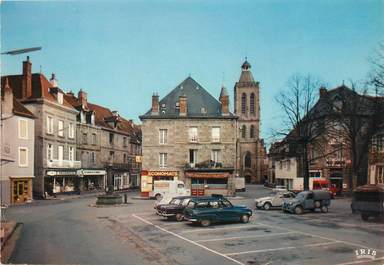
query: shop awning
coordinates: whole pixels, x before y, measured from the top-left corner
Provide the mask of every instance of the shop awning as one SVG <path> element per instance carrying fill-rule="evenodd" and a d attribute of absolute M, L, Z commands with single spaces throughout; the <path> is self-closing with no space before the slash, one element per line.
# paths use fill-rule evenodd
<path fill-rule="evenodd" d="M 219 173 L 213 173 L 195 172 L 186 172 L 186 177 L 195 178 L 228 178 L 232 175 L 231 174 L 227 172 Z"/>
<path fill-rule="evenodd" d="M 26 179 L 35 178 L 35 176 L 9 176 L 10 179 Z"/>

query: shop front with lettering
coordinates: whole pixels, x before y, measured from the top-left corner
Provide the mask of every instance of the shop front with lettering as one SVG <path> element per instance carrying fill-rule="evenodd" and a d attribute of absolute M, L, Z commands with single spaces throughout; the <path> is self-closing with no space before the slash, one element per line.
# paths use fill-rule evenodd
<path fill-rule="evenodd" d="M 226 196 L 231 196 L 234 194 L 235 190 L 233 170 L 222 171 L 205 169 L 205 170 L 192 169 L 185 171 L 185 175 L 188 185 L 190 182 L 191 191 L 191 195 L 196 196 L 204 196 L 214 194 L 220 194 Z"/>
<path fill-rule="evenodd" d="M 72 169 L 46 169 L 45 186 L 45 191 L 50 195 L 61 194 L 65 194 L 80 193 L 80 177 L 78 174 L 78 170 Z"/>
<path fill-rule="evenodd" d="M 80 178 L 80 190 L 83 191 L 102 191 L 105 189 L 106 179 L 106 170 L 104 169 L 81 169 L 77 171 Z"/>
<path fill-rule="evenodd" d="M 153 190 L 154 185 L 154 181 L 159 180 L 178 180 L 179 178 L 179 171 L 159 171 L 161 170 L 149 171 L 143 170 L 141 173 L 141 196 L 144 197 L 149 197 L 149 193 Z"/>

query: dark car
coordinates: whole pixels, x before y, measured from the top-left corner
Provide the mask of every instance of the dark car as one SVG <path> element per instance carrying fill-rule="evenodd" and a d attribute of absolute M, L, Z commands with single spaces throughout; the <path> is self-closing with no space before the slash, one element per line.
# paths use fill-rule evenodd
<path fill-rule="evenodd" d="M 304 191 L 299 193 L 295 198 L 285 201 L 282 208 L 284 212 L 289 212 L 297 214 L 302 214 L 306 210 L 316 211 L 314 210 L 319 209 L 324 213 L 328 212 L 328 208 L 331 203 L 331 195 L 328 191 L 316 190 L 311 191 Z"/>
<path fill-rule="evenodd" d="M 351 205 L 352 212 L 361 214 L 361 218 L 366 222 L 370 217 L 374 217 L 378 218 L 384 216 L 384 185 L 379 184 L 375 185 L 367 184 L 369 185 L 364 185 L 356 188 L 353 193 L 353 197 Z"/>
<path fill-rule="evenodd" d="M 168 203 L 170 204 L 161 204 L 157 206 L 157 214 L 161 216 L 166 217 L 169 219 L 175 219 L 180 222 L 181 221 L 182 221 L 184 216 L 183 212 L 188 203 L 192 197 L 193 196 L 177 196 L 179 197 L 175 197 Z"/>
<path fill-rule="evenodd" d="M 184 211 L 184 219 L 193 223 L 198 223 L 204 226 L 208 226 L 212 223 L 217 222 L 226 222 L 239 221 L 245 223 L 249 222 L 249 219 L 252 215 L 252 210 L 244 206 L 234 206 L 229 200 L 222 196 L 214 195 L 210 197 L 198 197 L 190 199 L 188 204 Z"/>

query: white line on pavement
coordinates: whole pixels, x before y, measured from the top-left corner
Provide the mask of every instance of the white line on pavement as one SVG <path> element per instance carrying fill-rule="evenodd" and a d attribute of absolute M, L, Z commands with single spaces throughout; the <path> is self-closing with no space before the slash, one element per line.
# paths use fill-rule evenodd
<path fill-rule="evenodd" d="M 197 229 L 193 229 L 181 232 L 183 234 L 187 233 L 204 232 L 220 230 L 224 230 L 239 229 L 243 229 L 255 227 L 265 226 L 267 225 L 263 225 L 259 223 L 256 225 L 250 225 L 234 226 L 230 226 L 214 228 L 209 228 Z M 286 228 L 279 228 L 280 230 L 284 230 Z"/>
<path fill-rule="evenodd" d="M 312 247 L 321 246 L 339 243 L 343 243 L 341 242 L 336 241 L 332 241 L 330 242 L 318 243 L 305 245 L 294 247 L 293 246 L 277 248 L 265 249 L 256 250 L 240 252 L 228 253 L 224 254 L 228 256 L 239 255 L 248 254 L 252 253 L 256 253 L 267 252 L 284 250 L 301 248 L 306 247 Z"/>
<path fill-rule="evenodd" d="M 211 242 L 218 241 L 233 240 L 240 239 L 253 238 L 264 237 L 268 237 L 284 235 L 296 233 L 296 232 L 289 231 L 291 232 L 275 233 L 268 234 L 262 235 L 244 236 L 234 237 L 216 238 L 212 239 L 198 240 L 195 242 Z"/>
<path fill-rule="evenodd" d="M 380 260 L 384 260 L 384 257 L 379 257 L 381 258 L 376 258 L 372 260 L 368 260 L 366 259 L 362 260 L 358 260 L 344 263 L 336 264 L 339 265 L 346 265 L 359 264 L 363 263 L 365 264 L 369 264 L 370 262 L 374 262 Z"/>
<path fill-rule="evenodd" d="M 244 265 L 244 264 L 224 254 L 218 252 L 207 247 L 196 242 L 186 238 L 180 235 L 163 228 L 150 222 L 145 219 L 134 214 L 132 216 L 136 218 L 149 225 L 153 226 L 162 231 L 172 235 L 190 243 L 200 247 L 207 250 L 208 251 L 232 261 L 233 262 L 237 264 Z"/>
<path fill-rule="evenodd" d="M 309 233 L 293 229 L 282 227 L 284 228 L 280 227 L 271 225 L 269 225 L 262 223 L 258 223 L 258 224 L 273 228 L 284 229 L 288 231 L 291 231 L 305 235 L 309 235 L 308 236 L 321 238 L 329 241 L 340 242 L 341 242 L 348 245 L 355 246 L 362 248 L 365 248 L 376 249 L 374 248 L 359 244 L 345 241 L 341 240 L 337 240 L 332 238 L 321 236 L 314 234 Z M 383 252 L 384 250 L 376 250 Z"/>

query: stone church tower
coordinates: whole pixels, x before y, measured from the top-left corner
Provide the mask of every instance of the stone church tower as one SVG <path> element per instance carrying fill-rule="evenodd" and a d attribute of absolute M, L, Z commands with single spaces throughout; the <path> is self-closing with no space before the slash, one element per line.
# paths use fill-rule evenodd
<path fill-rule="evenodd" d="M 259 92 L 259 82 L 255 81 L 250 70 L 251 66 L 249 62 L 245 60 L 241 67 L 242 71 L 239 80 L 235 85 L 234 90 L 234 112 L 238 117 L 238 129 L 237 133 L 238 137 L 237 156 L 237 166 L 238 174 L 245 177 L 247 183 L 260 183 L 264 180 L 262 178 L 263 152 L 263 142 L 260 138 L 260 115 Z"/>

